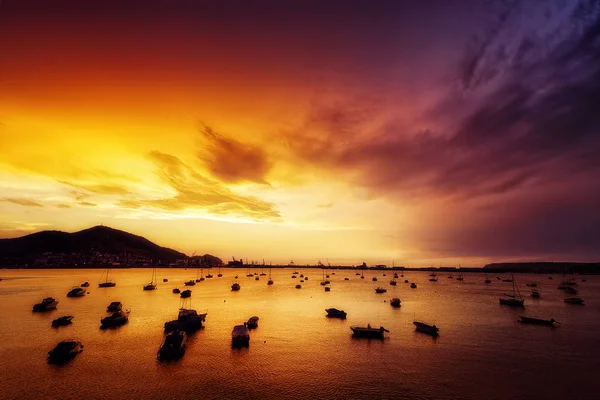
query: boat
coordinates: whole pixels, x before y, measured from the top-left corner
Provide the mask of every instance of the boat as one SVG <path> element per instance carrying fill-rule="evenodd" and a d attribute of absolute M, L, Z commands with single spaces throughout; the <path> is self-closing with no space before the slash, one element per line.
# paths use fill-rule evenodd
<path fill-rule="evenodd" d="M 154 267 L 152 275 L 151 282 L 143 286 L 143 290 L 155 290 L 157 287 L 157 285 L 155 281 L 156 279 L 156 270 Z"/>
<path fill-rule="evenodd" d="M 390 301 L 390 305 L 393 307 L 397 308 L 401 306 L 401 300 L 398 298 L 392 298 Z"/>
<path fill-rule="evenodd" d="M 435 326 L 437 325 L 431 325 L 421 322 L 415 321 L 412 323 L 416 326 L 416 331 L 420 332 L 434 336 L 438 336 L 439 328 Z"/>
<path fill-rule="evenodd" d="M 513 282 L 513 279 L 508 278 L 506 279 L 502 279 L 502 282 Z"/>
<path fill-rule="evenodd" d="M 111 302 L 107 308 L 106 311 L 109 312 L 114 312 L 121 311 L 122 309 L 122 303 L 117 301 L 118 302 Z"/>
<path fill-rule="evenodd" d="M 184 285 L 187 286 L 195 286 L 196 282 L 197 281 L 191 280 L 184 282 Z"/>
<path fill-rule="evenodd" d="M 79 286 L 84 287 L 89 287 L 89 285 L 90 285 L 88 281 L 87 281 L 83 283 Z"/>
<path fill-rule="evenodd" d="M 434 282 L 438 282 L 438 280 L 437 276 L 433 276 L 433 277 L 429 279 L 429 281 Z"/>
<path fill-rule="evenodd" d="M 85 296 L 86 292 L 85 289 L 84 289 L 80 287 L 75 287 L 67 293 L 67 297 L 80 297 Z"/>
<path fill-rule="evenodd" d="M 368 327 L 354 326 L 349 327 L 352 331 L 354 337 L 367 338 L 373 338 L 384 339 L 384 332 L 390 332 L 382 326 L 378 328 L 372 328 L 369 323 L 367 326 Z"/>
<path fill-rule="evenodd" d="M 453 275 L 450 275 L 446 278 L 450 279 L 454 279 Z"/>
<path fill-rule="evenodd" d="M 66 315 L 68 316 L 62 316 L 52 321 L 51 325 L 54 327 L 65 326 L 71 324 L 74 317 L 72 316 Z"/>
<path fill-rule="evenodd" d="M 524 286 L 529 287 L 537 287 L 537 283 L 528 283 Z"/>
<path fill-rule="evenodd" d="M 499 305 L 505 305 L 515 307 L 524 307 L 524 300 L 521 296 L 517 286 L 514 280 L 514 274 L 512 279 L 506 279 L 502 281 L 507 281 L 512 282 L 513 290 L 513 295 L 505 294 L 505 298 L 499 298 Z"/>
<path fill-rule="evenodd" d="M 584 300 L 581 298 L 572 297 L 570 298 L 565 298 L 564 301 L 565 303 L 572 304 L 577 304 L 582 305 L 584 304 Z"/>
<path fill-rule="evenodd" d="M 163 283 L 168 282 L 168 279 L 167 278 L 163 278 L 162 282 L 163 280 Z"/>
<path fill-rule="evenodd" d="M 387 289 L 386 289 L 382 287 L 378 287 L 375 289 L 375 293 L 379 293 L 379 294 L 387 292 Z"/>
<path fill-rule="evenodd" d="M 376 282 L 378 280 L 377 277 L 372 277 L 372 281 Z"/>
<path fill-rule="evenodd" d="M 172 332 L 177 330 L 185 332 L 189 334 L 197 331 L 202 328 L 202 325 L 206 318 L 207 313 L 198 314 L 196 310 L 184 308 L 180 308 L 178 314 L 178 318 L 175 320 L 169 321 L 164 324 L 164 332 L 167 333 Z"/>
<path fill-rule="evenodd" d="M 54 349 L 48 352 L 48 364 L 64 364 L 74 358 L 79 353 L 83 350 L 83 346 L 80 341 L 74 340 L 66 340 L 58 343 Z"/>
<path fill-rule="evenodd" d="M 538 289 L 537 288 L 533 288 L 531 293 L 531 297 L 534 298 L 540 298 L 541 296 L 541 295 Z"/>
<path fill-rule="evenodd" d="M 571 286 L 567 287 L 564 290 L 565 293 L 574 294 L 578 294 L 578 290 Z"/>
<path fill-rule="evenodd" d="M 532 317 L 520 316 L 518 322 L 529 324 L 543 325 L 550 326 L 554 326 L 555 323 L 559 323 L 553 318 L 549 319 L 550 320 L 536 318 Z"/>
<path fill-rule="evenodd" d="M 112 287 L 116 286 L 116 283 L 112 281 L 109 280 L 109 276 L 110 268 L 108 268 L 103 275 L 105 278 L 104 282 L 99 283 L 98 286 L 100 288 L 105 288 Z M 102 275 L 101 278 L 102 280 Z"/>
<path fill-rule="evenodd" d="M 327 314 L 327 317 L 332 318 L 346 319 L 347 314 L 345 311 L 334 308 L 329 308 L 325 310 Z"/>
<path fill-rule="evenodd" d="M 393 277 L 396 279 L 400 278 L 399 277 L 397 273 L 394 273 Z"/>
<path fill-rule="evenodd" d="M 128 317 L 130 313 L 130 310 L 125 311 L 117 311 L 108 316 L 103 318 L 100 320 L 101 324 L 101 328 L 110 328 L 119 326 L 123 325 L 128 322 Z"/>
<path fill-rule="evenodd" d="M 58 303 L 59 302 L 51 297 L 48 297 L 43 299 L 40 303 L 34 304 L 33 309 L 33 311 L 47 311 L 56 309 L 56 307 Z"/>
<path fill-rule="evenodd" d="M 301 289 L 303 287 L 299 284 L 298 284 L 294 287 L 297 289 Z"/>
<path fill-rule="evenodd" d="M 180 292 L 180 289 L 178 288 L 173 288 L 172 291 L 172 293 L 177 294 L 181 293 Z"/>
<path fill-rule="evenodd" d="M 239 291 L 241 288 L 240 284 L 236 282 L 232 284 L 231 289 L 233 291 Z"/>
<path fill-rule="evenodd" d="M 259 318 L 258 316 L 254 316 L 250 318 L 249 318 L 245 325 L 247 329 L 254 329 L 258 327 L 258 322 Z"/>
<path fill-rule="evenodd" d="M 224 276 L 223 275 L 221 272 L 221 267 L 219 267 L 218 274 L 217 276 L 220 277 Z"/>
<path fill-rule="evenodd" d="M 267 283 L 269 285 L 271 285 L 275 282 L 272 279 L 271 272 L 271 268 L 269 268 L 269 279 Z"/>
<path fill-rule="evenodd" d="M 232 331 L 232 347 L 238 347 L 249 346 L 249 342 L 250 338 L 248 329 L 243 325 L 235 325 Z"/>
<path fill-rule="evenodd" d="M 459 281 L 463 281 L 464 279 L 463 275 L 462 274 L 461 272 L 457 277 L 456 280 Z"/>
<path fill-rule="evenodd" d="M 346 277 L 343 279 L 347 281 L 350 279 L 347 277 Z"/>
<path fill-rule="evenodd" d="M 416 282 L 415 284 L 414 282 L 410 284 L 410 288 L 417 288 Z"/>
<path fill-rule="evenodd" d="M 185 290 L 180 293 L 180 297 L 183 298 L 187 298 L 191 297 L 192 293 L 192 291 L 188 289 L 186 290 Z"/>
<path fill-rule="evenodd" d="M 213 275 L 209 273 L 209 274 L 206 275 L 207 280 L 208 279 L 213 278 Z"/>
<path fill-rule="evenodd" d="M 292 275 L 291 278 L 294 279 L 298 277 L 296 275 Z"/>
<path fill-rule="evenodd" d="M 166 360 L 174 360 L 179 358 L 183 356 L 185 352 L 187 340 L 187 334 L 183 331 L 176 330 L 167 334 L 160 348 L 157 353 L 157 360 L 163 361 Z"/>
<path fill-rule="evenodd" d="M 327 285 L 324 289 L 325 292 L 330 292 L 331 290 L 332 289 L 328 286 Z"/>
<path fill-rule="evenodd" d="M 260 278 L 257 274 L 257 276 L 255 276 L 255 280 L 257 281 L 261 279 Z"/>

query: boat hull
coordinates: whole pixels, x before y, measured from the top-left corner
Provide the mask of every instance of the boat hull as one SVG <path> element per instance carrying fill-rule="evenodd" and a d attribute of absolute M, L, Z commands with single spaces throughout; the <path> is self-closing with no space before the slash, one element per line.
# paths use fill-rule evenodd
<path fill-rule="evenodd" d="M 417 331 L 423 333 L 433 336 L 438 336 L 439 334 L 439 329 L 435 325 L 431 325 L 416 321 L 412 323 L 415 325 Z"/>
<path fill-rule="evenodd" d="M 509 298 L 505 299 L 501 298 L 499 300 L 499 304 L 501 305 L 505 305 L 513 307 L 524 307 L 524 300 L 522 299 L 517 299 Z"/>
<path fill-rule="evenodd" d="M 520 317 L 519 322 L 527 324 L 541 325 L 550 326 L 554 326 L 554 325 L 556 321 L 553 319 L 547 320 L 536 318 L 521 316 Z"/>

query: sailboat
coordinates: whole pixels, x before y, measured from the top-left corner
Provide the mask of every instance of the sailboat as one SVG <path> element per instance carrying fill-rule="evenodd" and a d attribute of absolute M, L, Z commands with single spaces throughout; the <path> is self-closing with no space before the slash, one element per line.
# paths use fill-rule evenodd
<path fill-rule="evenodd" d="M 156 270 L 154 267 L 153 271 L 152 278 L 150 283 L 143 286 L 143 290 L 154 290 L 157 288 L 156 277 Z"/>
<path fill-rule="evenodd" d="M 199 273 L 200 272 L 197 278 L 196 277 L 196 282 L 200 282 L 205 280 L 205 278 L 203 276 L 203 269 L 199 268 L 198 269 Z"/>
<path fill-rule="evenodd" d="M 513 294 L 511 295 L 505 295 L 505 298 L 499 298 L 499 303 L 502 305 L 506 305 L 514 307 L 524 307 L 524 300 L 521 296 L 517 286 L 514 279 L 514 273 L 513 276 L 511 280 L 513 285 Z M 517 296 L 518 293 L 518 298 Z"/>
<path fill-rule="evenodd" d="M 268 285 L 272 285 L 274 283 L 271 276 L 271 267 L 269 270 L 269 276 Z"/>
<path fill-rule="evenodd" d="M 108 267 L 105 273 L 106 277 L 105 276 L 105 281 L 98 284 L 98 286 L 99 288 L 112 287 L 116 286 L 116 283 L 109 280 L 108 276 L 109 276 L 110 267 L 109 269 Z"/>
<path fill-rule="evenodd" d="M 216 276 L 221 277 L 224 275 L 221 273 L 221 267 L 219 267 L 218 275 Z"/>

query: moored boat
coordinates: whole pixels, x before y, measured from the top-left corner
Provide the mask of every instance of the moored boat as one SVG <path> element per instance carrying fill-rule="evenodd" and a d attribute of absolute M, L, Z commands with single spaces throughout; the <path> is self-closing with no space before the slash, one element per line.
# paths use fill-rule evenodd
<path fill-rule="evenodd" d="M 299 284 L 298 284 L 294 287 L 297 289 L 301 289 L 303 287 Z"/>
<path fill-rule="evenodd" d="M 233 291 L 239 291 L 241 288 L 240 284 L 236 282 L 232 284 L 231 289 Z"/>
<path fill-rule="evenodd" d="M 434 336 L 438 336 L 439 329 L 436 325 L 432 325 L 421 322 L 415 321 L 413 323 L 415 326 L 417 331 Z"/>
<path fill-rule="evenodd" d="M 51 297 L 48 297 L 43 299 L 40 303 L 34 304 L 33 309 L 33 311 L 48 311 L 56 309 L 56 307 L 58 303 L 58 301 Z"/>
<path fill-rule="evenodd" d="M 88 281 L 87 281 L 83 283 L 79 286 L 84 287 L 89 287 L 89 285 L 90 285 Z"/>
<path fill-rule="evenodd" d="M 156 277 L 156 269 L 153 269 L 152 278 L 151 277 L 151 282 L 143 286 L 143 290 L 147 291 L 150 290 L 154 290 L 157 288 Z"/>
<path fill-rule="evenodd" d="M 410 288 L 417 288 L 416 282 L 415 284 L 414 282 L 410 284 Z"/>
<path fill-rule="evenodd" d="M 117 301 L 110 303 L 106 310 L 108 312 L 114 312 L 121 311 L 122 309 L 122 303 Z"/>
<path fill-rule="evenodd" d="M 192 291 L 188 289 L 186 290 L 185 290 L 180 293 L 180 297 L 183 298 L 187 298 L 191 297 L 192 293 Z"/>
<path fill-rule="evenodd" d="M 354 326 L 349 327 L 352 331 L 354 337 L 367 338 L 373 338 L 384 339 L 384 332 L 390 332 L 382 326 L 378 328 L 372 328 L 369 323 L 367 326 L 368 327 Z"/>
<path fill-rule="evenodd" d="M 345 311 L 334 308 L 329 308 L 325 310 L 327 314 L 327 317 L 332 318 L 346 319 L 347 314 Z"/>
<path fill-rule="evenodd" d="M 72 323 L 73 316 L 62 316 L 52 321 L 51 325 L 54 327 L 64 326 L 68 325 Z"/>
<path fill-rule="evenodd" d="M 375 289 L 375 293 L 381 294 L 382 293 L 386 293 L 387 291 L 388 290 L 382 287 L 379 287 Z"/>
<path fill-rule="evenodd" d="M 128 322 L 128 317 L 131 311 L 124 311 L 120 310 L 122 311 L 117 311 L 108 316 L 103 318 L 100 320 L 101 324 L 101 328 L 108 328 L 117 327 L 123 325 Z"/>
<path fill-rule="evenodd" d="M 178 288 L 173 288 L 172 291 L 172 293 L 177 294 L 181 293 L 180 292 L 180 289 Z"/>
<path fill-rule="evenodd" d="M 48 352 L 48 364 L 64 364 L 72 359 L 79 353 L 83 350 L 83 346 L 80 341 L 72 340 L 66 340 L 58 343 L 54 349 Z"/>
<path fill-rule="evenodd" d="M 243 325 L 235 325 L 232 331 L 232 346 L 237 347 L 248 346 L 249 344 L 250 337 L 248 329 Z"/>
<path fill-rule="evenodd" d="M 109 280 L 109 276 L 110 268 L 108 268 L 103 275 L 104 276 L 105 274 L 105 278 L 104 282 L 99 283 L 98 286 L 100 288 L 105 288 L 112 287 L 116 286 L 116 282 Z"/>
<path fill-rule="evenodd" d="M 331 291 L 331 288 L 328 286 L 327 285 L 324 289 L 324 291 L 329 292 Z"/>
<path fill-rule="evenodd" d="M 524 300 L 521 296 L 513 276 L 512 279 L 504 279 L 503 282 L 511 282 L 513 287 L 513 294 L 511 295 L 505 294 L 505 298 L 499 298 L 499 305 L 505 305 L 515 307 L 524 307 Z"/>
<path fill-rule="evenodd" d="M 202 325 L 206 318 L 207 313 L 198 314 L 196 310 L 190 309 L 180 308 L 178 314 L 177 320 L 168 321 L 164 325 L 164 331 L 167 333 L 177 330 L 183 331 L 189 334 L 194 332 L 202 328 Z"/>
<path fill-rule="evenodd" d="M 541 296 L 541 295 L 538 289 L 537 288 L 533 288 L 531 293 L 531 297 L 534 298 L 540 298 Z"/>
<path fill-rule="evenodd" d="M 541 325 L 552 326 L 556 323 L 558 324 L 558 322 L 553 318 L 549 319 L 549 320 L 545 319 L 535 318 L 533 317 L 519 316 L 520 319 L 518 321 L 522 323 L 531 324 Z"/>
<path fill-rule="evenodd" d="M 195 286 L 196 282 L 195 280 L 190 280 L 183 283 L 185 284 L 183 285 L 188 286 Z"/>
<path fill-rule="evenodd" d="M 248 329 L 256 329 L 258 326 L 259 317 L 257 316 L 251 316 L 253 317 L 249 318 L 245 325 Z"/>
<path fill-rule="evenodd" d="M 584 304 L 584 300 L 582 298 L 572 297 L 570 298 L 565 298 L 564 301 L 565 303 L 572 304 L 577 304 L 582 305 Z"/>
<path fill-rule="evenodd" d="M 397 308 L 401 306 L 401 300 L 398 298 L 392 298 L 390 301 L 390 305 L 393 307 Z"/>
<path fill-rule="evenodd" d="M 75 287 L 67 293 L 67 297 L 80 297 L 85 296 L 86 292 L 85 289 L 84 289 L 80 287 Z"/>
<path fill-rule="evenodd" d="M 161 361 L 168 360 L 174 360 L 179 358 L 183 356 L 185 352 L 187 340 L 187 334 L 183 331 L 176 330 L 167 334 L 157 354 L 157 359 Z"/>

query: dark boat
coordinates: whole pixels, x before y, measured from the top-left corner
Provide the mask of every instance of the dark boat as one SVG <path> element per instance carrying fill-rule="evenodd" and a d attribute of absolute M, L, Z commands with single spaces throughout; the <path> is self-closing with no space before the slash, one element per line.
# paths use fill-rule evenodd
<path fill-rule="evenodd" d="M 254 329 L 258 327 L 258 322 L 259 318 L 260 317 L 254 316 L 250 318 L 249 319 L 245 324 L 245 326 L 249 329 Z"/>
<path fill-rule="evenodd" d="M 168 279 L 167 278 L 163 278 L 162 282 L 163 281 L 164 282 L 168 282 Z"/>
<path fill-rule="evenodd" d="M 157 359 L 161 361 L 168 360 L 174 360 L 179 358 L 183 356 L 185 352 L 187 340 L 187 336 L 186 332 L 175 330 L 166 335 L 165 339 L 157 353 Z"/>
<path fill-rule="evenodd" d="M 327 286 L 323 289 L 327 292 L 330 292 L 331 290 L 332 289 L 328 286 Z"/>
<path fill-rule="evenodd" d="M 143 286 L 143 290 L 147 291 L 150 290 L 154 290 L 157 288 L 156 277 L 156 271 L 154 268 L 153 271 L 151 282 Z"/>
<path fill-rule="evenodd" d="M 556 323 L 558 324 L 558 322 L 552 318 L 548 320 L 536 318 L 532 317 L 520 316 L 519 322 L 529 324 L 552 326 Z"/>
<path fill-rule="evenodd" d="M 303 287 L 299 284 L 298 284 L 294 287 L 297 289 L 301 289 Z"/>
<path fill-rule="evenodd" d="M 41 303 L 34 304 L 33 309 L 33 311 L 48 311 L 56 309 L 56 307 L 58 303 L 59 302 L 51 297 L 47 297 L 49 298 L 44 298 Z"/>
<path fill-rule="evenodd" d="M 54 349 L 48 352 L 48 364 L 64 364 L 71 360 L 79 353 L 83 350 L 83 346 L 80 341 L 72 340 L 64 340 L 66 341 L 59 342 Z"/>
<path fill-rule="evenodd" d="M 524 286 L 531 287 L 537 287 L 537 283 L 529 283 Z"/>
<path fill-rule="evenodd" d="M 372 281 L 376 282 L 378 280 L 377 277 L 372 277 Z"/>
<path fill-rule="evenodd" d="M 207 313 L 198 314 L 196 310 L 191 309 L 187 309 L 181 308 L 178 314 L 178 319 L 176 320 L 169 321 L 164 324 L 164 331 L 167 333 L 177 330 L 183 331 L 189 334 L 194 332 L 202 328 L 202 323 L 206 320 Z"/>
<path fill-rule="evenodd" d="M 573 294 L 577 294 L 579 293 L 578 290 L 573 287 L 569 286 L 570 287 L 566 287 L 564 290 L 565 293 Z"/>
<path fill-rule="evenodd" d="M 388 292 L 386 291 L 388 290 L 382 287 L 379 287 L 375 289 L 375 293 L 380 293 L 378 294 L 384 293 Z"/>
<path fill-rule="evenodd" d="M 437 325 L 431 325 L 424 323 L 416 321 L 412 322 L 415 326 L 417 331 L 434 336 L 438 336 L 439 328 L 435 326 Z"/>
<path fill-rule="evenodd" d="M 122 303 L 120 302 L 111 302 L 107 308 L 106 311 L 109 312 L 117 312 L 122 310 Z"/>
<path fill-rule="evenodd" d="M 533 288 L 535 289 L 532 289 L 531 296 L 533 298 L 540 298 L 541 296 L 541 295 L 538 289 L 537 288 Z"/>
<path fill-rule="evenodd" d="M 85 296 L 86 292 L 85 289 L 84 289 L 80 287 L 75 287 L 77 288 L 74 288 L 67 293 L 67 297 L 80 297 Z"/>
<path fill-rule="evenodd" d="M 410 284 L 410 288 L 417 288 L 416 282 L 415 284 L 414 282 Z"/>
<path fill-rule="evenodd" d="M 390 331 L 381 326 L 378 328 L 372 328 L 368 323 L 367 327 L 353 326 L 350 327 L 353 333 L 353 337 L 366 338 L 371 338 L 384 339 L 384 332 L 388 332 Z"/>
<path fill-rule="evenodd" d="M 349 278 L 347 277 L 345 277 L 344 280 L 349 280 Z"/>
<path fill-rule="evenodd" d="M 390 285 L 396 286 L 397 285 L 397 281 L 395 279 L 391 279 L 393 280 L 390 280 Z"/>
<path fill-rule="evenodd" d="M 398 298 L 392 298 L 390 301 L 390 305 L 393 307 L 398 308 L 401 306 L 401 300 Z"/>
<path fill-rule="evenodd" d="M 130 311 L 116 311 L 110 315 L 101 319 L 101 328 L 108 328 L 117 327 L 123 325 L 128 322 L 128 318 Z"/>
<path fill-rule="evenodd" d="M 240 284 L 236 282 L 232 284 L 231 289 L 233 291 L 239 291 L 241 288 Z"/>
<path fill-rule="evenodd" d="M 238 347 L 249 346 L 249 342 L 250 338 L 248 329 L 243 325 L 235 325 L 232 331 L 232 347 Z"/>
<path fill-rule="evenodd" d="M 180 292 L 180 289 L 178 288 L 174 288 L 173 290 L 172 288 L 172 293 L 177 294 L 181 293 Z"/>
<path fill-rule="evenodd" d="M 565 303 L 572 304 L 577 304 L 582 305 L 584 304 L 584 300 L 581 298 L 572 297 L 570 298 L 565 298 L 564 301 Z"/>
<path fill-rule="evenodd" d="M 89 285 L 90 285 L 88 281 L 87 281 L 83 283 L 79 286 L 84 287 L 89 287 Z"/>
<path fill-rule="evenodd" d="M 183 298 L 187 298 L 191 297 L 192 293 L 192 291 L 188 289 L 186 290 L 185 290 L 180 293 L 180 297 Z"/>
<path fill-rule="evenodd" d="M 196 282 L 197 281 L 191 280 L 184 282 L 184 285 L 187 286 L 195 286 Z"/>
<path fill-rule="evenodd" d="M 521 296 L 513 276 L 512 279 L 504 279 L 503 282 L 512 282 L 513 290 L 513 294 L 511 295 L 505 294 L 505 298 L 499 298 L 499 305 L 505 305 L 515 307 L 524 307 L 524 300 Z"/>
<path fill-rule="evenodd" d="M 54 327 L 64 326 L 68 325 L 72 323 L 73 316 L 62 316 L 52 321 L 51 325 Z"/>
<path fill-rule="evenodd" d="M 109 280 L 109 276 L 110 268 L 108 268 L 105 273 L 105 281 L 98 284 L 98 287 L 101 288 L 105 288 L 112 287 L 116 286 L 116 283 L 112 281 Z"/>
<path fill-rule="evenodd" d="M 327 317 L 332 318 L 346 319 L 347 314 L 345 311 L 334 308 L 329 308 L 324 310 L 327 312 Z"/>

